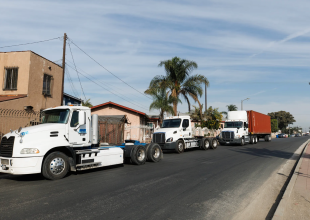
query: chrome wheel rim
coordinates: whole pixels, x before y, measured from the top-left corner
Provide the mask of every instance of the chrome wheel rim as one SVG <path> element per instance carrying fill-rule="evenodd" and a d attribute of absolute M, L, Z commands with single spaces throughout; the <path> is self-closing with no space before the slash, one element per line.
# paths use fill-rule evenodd
<path fill-rule="evenodd" d="M 205 141 L 205 148 L 209 148 L 209 141 Z"/>
<path fill-rule="evenodd" d="M 57 157 L 58 158 L 54 158 L 50 163 L 50 170 L 54 175 L 58 175 L 62 173 L 65 169 L 65 162 L 63 158 Z"/>
<path fill-rule="evenodd" d="M 181 141 L 178 145 L 178 147 L 179 151 L 183 151 L 183 143 Z"/>
<path fill-rule="evenodd" d="M 140 161 L 143 161 L 145 157 L 145 151 L 143 149 L 139 149 L 138 152 L 138 158 L 136 158 Z"/>
<path fill-rule="evenodd" d="M 214 139 L 213 143 L 213 147 L 216 147 L 217 145 L 217 143 Z"/>
<path fill-rule="evenodd" d="M 160 156 L 160 152 L 159 148 L 155 148 L 153 156 L 154 158 L 158 158 Z"/>

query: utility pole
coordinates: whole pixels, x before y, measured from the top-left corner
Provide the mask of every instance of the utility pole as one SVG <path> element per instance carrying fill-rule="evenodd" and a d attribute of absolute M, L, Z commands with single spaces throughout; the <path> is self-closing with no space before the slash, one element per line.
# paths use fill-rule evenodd
<path fill-rule="evenodd" d="M 251 98 L 247 98 L 243 100 L 241 100 L 241 110 L 243 110 L 243 101 L 248 100 Z"/>
<path fill-rule="evenodd" d="M 205 83 L 205 111 L 207 111 L 207 86 Z"/>
<path fill-rule="evenodd" d="M 63 70 L 62 77 L 62 82 L 61 97 L 61 101 L 60 106 L 64 105 L 63 104 L 63 98 L 64 88 L 64 84 L 65 68 L 65 62 L 66 48 L 66 44 L 67 36 L 65 32 L 64 34 L 63 49 L 63 53 L 62 66 Z"/>

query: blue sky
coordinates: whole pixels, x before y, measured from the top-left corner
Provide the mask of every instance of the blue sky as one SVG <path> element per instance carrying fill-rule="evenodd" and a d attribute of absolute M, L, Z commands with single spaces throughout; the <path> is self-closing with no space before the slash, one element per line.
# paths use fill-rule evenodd
<path fill-rule="evenodd" d="M 110 1 L 31 1 L 1 0 L 0 5 L 0 46 L 12 45 L 60 37 L 66 32 L 69 38 L 110 71 L 139 91 L 143 94 L 153 76 L 166 74 L 162 68 L 158 67 L 159 62 L 176 56 L 197 62 L 199 68 L 192 73 L 205 75 L 210 81 L 208 92 L 208 106 L 218 107 L 222 111 L 226 110 L 226 105 L 235 104 L 240 108 L 241 100 L 250 97 L 249 101 L 244 101 L 244 108 L 265 113 L 283 110 L 291 112 L 296 120 L 293 126 L 301 126 L 305 129 L 310 127 L 310 100 L 309 96 L 310 86 L 310 2 L 306 0 L 285 1 L 281 0 L 262 0 L 258 1 L 238 0 L 155 1 L 116 0 Z M 121 82 L 86 56 L 73 45 L 71 46 L 77 68 L 89 74 L 101 87 L 81 76 L 82 84 L 86 96 L 94 105 L 112 101 L 147 113 L 151 100 Z M 44 43 L 0 49 L 2 51 L 31 50 L 53 61 L 59 61 L 62 57 L 62 40 L 55 40 Z M 65 92 L 83 97 L 76 72 L 68 67 L 76 92 L 72 91 L 72 86 L 66 76 Z M 182 112 L 186 112 L 188 108 L 185 101 L 177 109 Z M 67 62 L 73 62 L 67 46 Z M 200 101 L 204 104 L 204 96 Z M 157 110 L 150 113 L 157 114 Z"/>

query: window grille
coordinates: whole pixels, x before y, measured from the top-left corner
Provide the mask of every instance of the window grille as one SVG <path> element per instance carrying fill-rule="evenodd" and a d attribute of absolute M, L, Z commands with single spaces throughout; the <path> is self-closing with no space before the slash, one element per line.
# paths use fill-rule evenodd
<path fill-rule="evenodd" d="M 6 68 L 5 71 L 5 80 L 4 89 L 7 90 L 16 90 L 17 88 L 18 72 L 18 68 Z"/>
<path fill-rule="evenodd" d="M 46 95 L 51 95 L 51 86 L 52 76 L 45 74 L 44 73 L 43 84 L 43 94 Z"/>

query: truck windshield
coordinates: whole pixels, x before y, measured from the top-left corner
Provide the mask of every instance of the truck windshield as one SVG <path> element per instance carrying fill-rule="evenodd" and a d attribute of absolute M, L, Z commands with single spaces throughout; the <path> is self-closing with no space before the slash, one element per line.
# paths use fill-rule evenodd
<path fill-rule="evenodd" d="M 181 119 L 171 119 L 167 120 L 164 120 L 161 127 L 164 128 L 173 128 L 180 127 L 181 121 Z"/>
<path fill-rule="evenodd" d="M 68 109 L 54 109 L 52 110 L 48 110 L 43 112 L 42 119 L 42 124 L 47 123 L 62 123 L 66 124 L 67 123 L 70 110 Z"/>
<path fill-rule="evenodd" d="M 225 124 L 224 128 L 242 128 L 243 122 L 225 122 Z"/>

